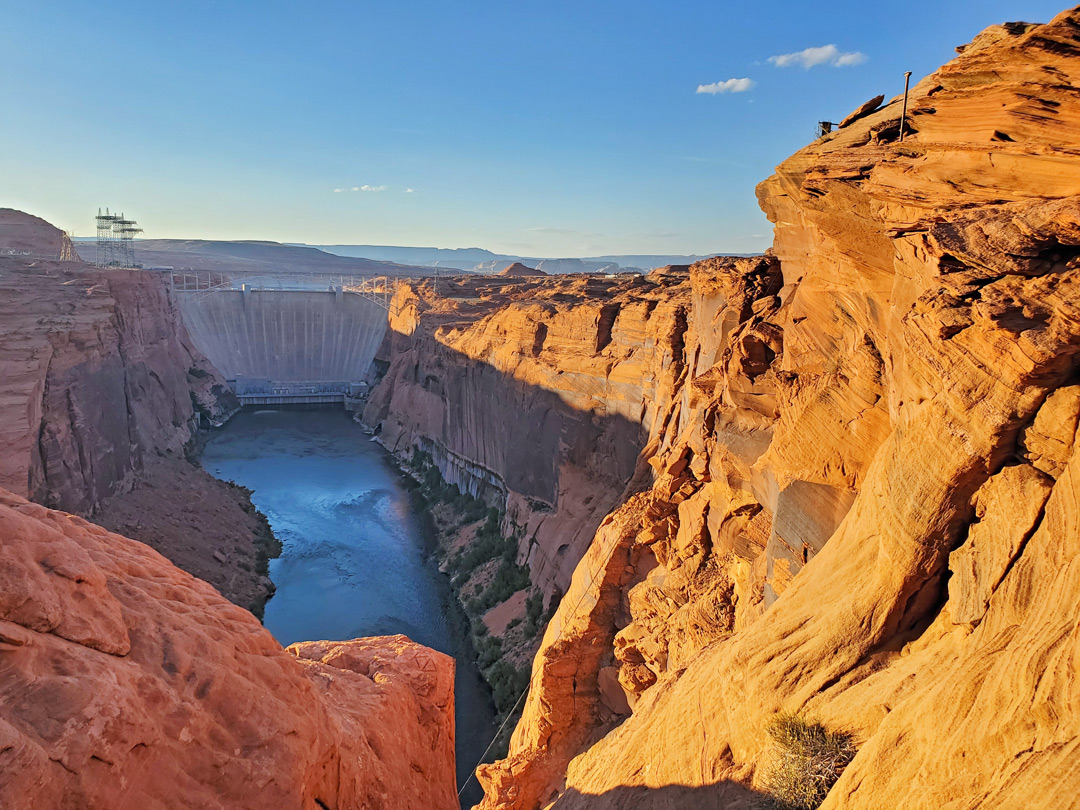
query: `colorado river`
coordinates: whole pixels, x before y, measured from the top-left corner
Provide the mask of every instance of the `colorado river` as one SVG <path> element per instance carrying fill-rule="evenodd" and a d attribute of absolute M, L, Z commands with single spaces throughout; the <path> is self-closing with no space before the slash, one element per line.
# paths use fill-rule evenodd
<path fill-rule="evenodd" d="M 453 656 L 458 661 L 455 693 L 458 784 L 462 784 L 494 733 L 493 706 L 472 661 L 446 581 L 427 557 L 421 520 L 411 510 L 409 494 L 383 451 L 341 410 L 241 412 L 207 442 L 201 465 L 217 478 L 234 481 L 253 490 L 252 501 L 267 517 L 283 548 L 280 558 L 270 561 L 270 575 L 278 590 L 266 607 L 264 624 L 283 646 L 300 640 L 339 639 L 402 633 L 415 641 Z M 478 800 L 475 781 L 471 780 L 469 798 Z"/>

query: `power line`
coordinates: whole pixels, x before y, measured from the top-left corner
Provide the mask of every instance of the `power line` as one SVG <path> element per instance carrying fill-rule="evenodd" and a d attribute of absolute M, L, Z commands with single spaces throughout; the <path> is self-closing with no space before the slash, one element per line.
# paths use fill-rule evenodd
<path fill-rule="evenodd" d="M 491 740 L 480 758 L 471 770 L 469 775 L 461 786 L 457 794 L 459 798 L 475 775 L 476 769 L 483 763 L 485 758 L 523 699 L 531 689 L 531 675 L 530 682 L 521 693 L 513 706 Z M 575 604 L 570 615 L 575 614 L 594 584 L 603 566 L 599 566 L 593 574 L 588 584 Z M 602 555 L 601 560 L 609 559 L 622 537 L 622 534 L 616 534 L 610 548 Z M 550 646 L 554 646 L 562 637 L 566 624 L 564 621 Z"/>

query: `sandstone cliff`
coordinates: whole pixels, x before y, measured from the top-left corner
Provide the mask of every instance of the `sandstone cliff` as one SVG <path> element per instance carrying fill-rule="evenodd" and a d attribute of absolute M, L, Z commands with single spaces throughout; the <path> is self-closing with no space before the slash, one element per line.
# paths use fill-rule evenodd
<path fill-rule="evenodd" d="M 99 523 L 150 544 L 189 571 L 207 579 L 232 601 L 258 611 L 274 588 L 266 577 L 266 557 L 274 553 L 274 541 L 244 492 L 217 481 L 184 459 L 199 424 L 221 423 L 239 406 L 218 372 L 193 348 L 161 276 L 136 270 L 100 270 L 76 261 L 58 261 L 53 253 L 63 246 L 63 233 L 37 217 L 5 209 L 0 212 L 0 325 L 0 485 L 43 504 L 94 517 Z"/>
<path fill-rule="evenodd" d="M 209 419 L 218 421 L 238 406 L 218 374 L 190 344 L 162 279 L 153 273 L 125 270 L 98 270 L 77 262 L 32 261 L 0 257 L 0 338 L 0 362 L 5 373 L 0 415 L 5 450 L 0 485 L 53 507 L 91 513 L 106 497 L 129 488 L 145 457 L 156 454 L 180 455 L 193 436 L 195 408 Z"/>
<path fill-rule="evenodd" d="M 283 650 L 249 613 L 230 604 L 207 584 L 183 572 L 144 545 L 0 490 L 0 804 L 9 808 L 281 808 L 316 810 L 355 808 L 456 808 L 454 777 L 453 660 L 398 636 L 340 642 L 304 642 Z"/>
<path fill-rule="evenodd" d="M 777 228 L 772 261 L 711 260 L 691 267 L 686 336 L 672 361 L 688 371 L 658 396 L 644 452 L 655 479 L 604 520 L 577 570 L 534 662 L 530 693 L 507 760 L 481 769 L 486 808 L 754 806 L 772 755 L 766 727 L 779 711 L 798 712 L 853 735 L 859 750 L 822 805 L 827 808 L 1080 807 L 1080 717 L 1074 686 L 1080 653 L 1080 457 L 1074 451 L 1080 405 L 1080 149 L 1080 8 L 1041 26 L 1014 24 L 992 28 L 913 90 L 907 139 L 898 143 L 899 98 L 800 151 L 758 188 L 761 205 Z"/>
<path fill-rule="evenodd" d="M 373 392 L 363 418 L 380 429 L 385 446 L 404 457 L 417 450 L 429 453 L 446 480 L 506 511 L 505 529 L 520 528 L 520 559 L 530 567 L 532 581 L 548 595 L 567 586 L 571 574 L 601 520 L 618 504 L 647 436 L 670 417 L 665 405 L 685 372 L 682 349 L 689 298 L 682 274 L 617 280 L 576 277 L 540 280 L 479 278 L 440 279 L 437 294 L 431 282 L 403 283 L 392 306 L 388 372 Z"/>

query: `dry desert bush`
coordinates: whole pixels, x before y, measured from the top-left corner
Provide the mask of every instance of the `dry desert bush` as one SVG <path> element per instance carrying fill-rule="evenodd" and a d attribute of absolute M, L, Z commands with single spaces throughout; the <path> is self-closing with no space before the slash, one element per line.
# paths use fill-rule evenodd
<path fill-rule="evenodd" d="M 773 806 L 779 810 L 816 810 L 857 751 L 851 734 L 828 730 L 822 724 L 795 713 L 779 713 L 768 724 L 767 731 L 772 741 L 772 753 L 764 775 L 763 786 L 771 797 Z"/>

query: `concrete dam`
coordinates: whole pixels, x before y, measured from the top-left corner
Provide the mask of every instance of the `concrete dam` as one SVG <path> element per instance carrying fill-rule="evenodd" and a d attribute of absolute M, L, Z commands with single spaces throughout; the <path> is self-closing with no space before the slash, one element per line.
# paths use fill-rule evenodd
<path fill-rule="evenodd" d="M 232 282 L 199 288 L 188 281 L 178 284 L 174 278 L 173 288 L 179 308 L 194 345 L 225 375 L 243 404 L 325 403 L 342 401 L 355 390 L 372 363 L 387 328 L 390 286 L 384 281 L 379 288 L 367 279 L 313 289 L 313 280 L 305 279 L 293 288 L 276 279 L 277 289 L 246 282 L 235 288 Z"/>

